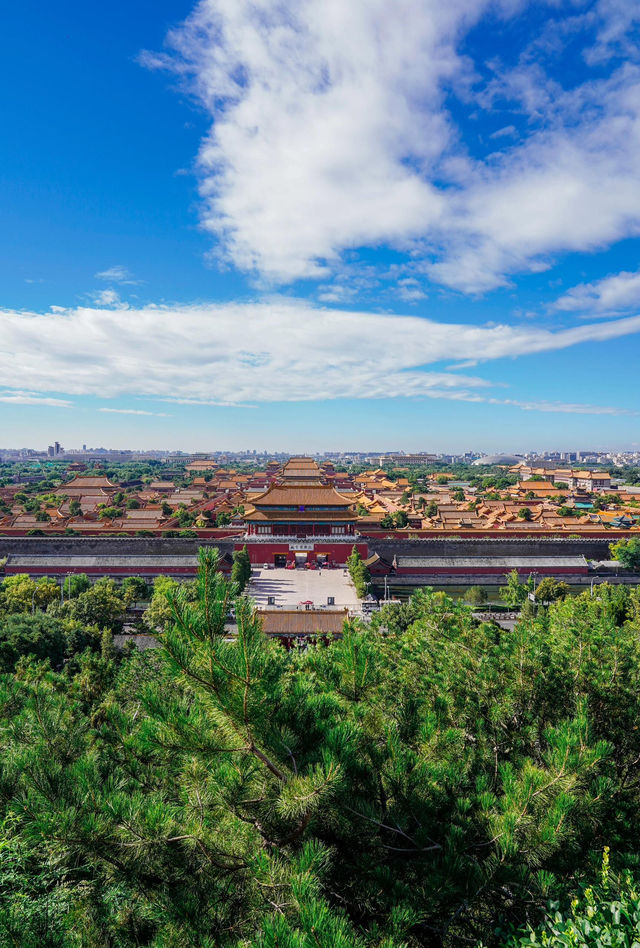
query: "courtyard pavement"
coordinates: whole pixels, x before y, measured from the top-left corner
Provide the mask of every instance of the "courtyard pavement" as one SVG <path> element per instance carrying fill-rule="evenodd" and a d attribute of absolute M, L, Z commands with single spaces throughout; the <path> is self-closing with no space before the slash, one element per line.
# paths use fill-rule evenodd
<path fill-rule="evenodd" d="M 259 608 L 268 608 L 268 597 L 275 596 L 275 607 L 293 608 L 304 602 L 312 602 L 315 607 L 327 606 L 328 597 L 334 596 L 336 608 L 347 607 L 351 610 L 360 609 L 360 603 L 347 571 L 340 568 L 317 570 L 274 568 L 267 569 L 254 567 L 250 584 L 247 591 L 248 595 L 255 600 Z"/>

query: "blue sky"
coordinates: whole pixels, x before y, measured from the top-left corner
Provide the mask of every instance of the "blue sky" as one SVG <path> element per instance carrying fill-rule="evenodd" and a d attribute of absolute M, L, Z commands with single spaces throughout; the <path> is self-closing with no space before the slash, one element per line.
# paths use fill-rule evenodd
<path fill-rule="evenodd" d="M 42 445 L 183 448 L 510 450 L 534 448 L 640 448 L 638 366 L 640 362 L 640 8 L 622 0 L 527 2 L 523 0 L 397 0 L 237 0 L 95 5 L 73 1 L 57 6 L 26 0 L 4 11 L 0 143 L 0 446 Z"/>

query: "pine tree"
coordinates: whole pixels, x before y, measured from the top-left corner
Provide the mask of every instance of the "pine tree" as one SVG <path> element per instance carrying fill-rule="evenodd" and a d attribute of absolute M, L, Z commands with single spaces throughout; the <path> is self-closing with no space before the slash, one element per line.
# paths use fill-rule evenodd
<path fill-rule="evenodd" d="M 233 553 L 233 563 L 231 576 L 232 580 L 237 586 L 238 592 L 242 593 L 250 580 L 251 574 L 251 564 L 249 555 L 246 544 L 242 549 Z"/>
<path fill-rule="evenodd" d="M 197 583 L 167 590 L 170 613 L 159 650 L 116 656 L 110 647 L 76 656 L 59 673 L 24 657 L 0 682 L 0 819 L 5 836 L 0 849 L 0 944 L 169 948 L 173 945 L 277 948 L 411 948 L 483 943 L 495 947 L 508 927 L 538 922 L 547 900 L 572 891 L 577 874 L 587 877 L 606 837 L 629 859 L 637 848 L 640 681 L 640 600 L 637 593 L 604 586 L 527 616 L 510 632 L 474 620 L 468 605 L 431 590 L 418 592 L 385 627 L 350 621 L 332 645 L 288 652 L 264 636 L 252 605 L 221 573 L 217 550 L 201 551 Z M 226 617 L 234 605 L 237 631 L 230 636 Z"/>

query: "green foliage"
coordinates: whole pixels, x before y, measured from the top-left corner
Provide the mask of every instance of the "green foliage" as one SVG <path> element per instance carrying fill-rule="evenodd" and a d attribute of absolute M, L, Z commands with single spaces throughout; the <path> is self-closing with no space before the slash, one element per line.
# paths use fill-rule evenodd
<path fill-rule="evenodd" d="M 83 626 L 43 612 L 38 611 L 34 613 L 16 613 L 8 616 L 0 621 L 0 671 L 5 672 L 14 670 L 19 660 L 27 656 L 49 661 L 53 668 L 60 668 L 65 658 L 88 647 L 96 648 L 99 639 L 95 631 Z"/>
<path fill-rule="evenodd" d="M 610 544 L 610 551 L 613 559 L 618 560 L 624 567 L 636 572 L 640 572 L 640 538 L 633 537 L 627 540 L 622 539 L 615 543 Z"/>
<path fill-rule="evenodd" d="M 179 526 L 184 529 L 191 527 L 195 521 L 195 515 L 188 512 L 184 506 L 180 506 L 176 514 Z"/>
<path fill-rule="evenodd" d="M 247 948 L 455 948 L 463 944 L 497 946 L 515 929 L 531 941 L 562 920 L 543 915 L 550 899 L 562 906 L 592 877 L 604 840 L 610 840 L 622 864 L 636 859 L 640 740 L 640 593 L 604 585 L 523 618 L 511 632 L 473 619 L 469 606 L 426 588 L 403 604 L 385 606 L 369 626 L 351 620 L 333 643 L 289 652 L 262 634 L 259 615 L 220 572 L 218 551 L 205 550 L 195 585 L 156 580 L 152 603 L 162 597 L 169 610 L 159 650 L 116 657 L 108 630 L 97 649 L 77 654 L 57 673 L 24 658 L 0 686 L 0 944 L 35 946 Z M 576 908 L 575 917 L 618 923 L 608 905 L 619 900 L 622 919 L 637 917 L 633 891 L 610 887 L 607 897 Z M 227 618 L 233 605 L 237 619 L 235 635 L 229 636 Z"/>
<path fill-rule="evenodd" d="M 61 608 L 64 615 L 82 624 L 119 632 L 123 624 L 126 605 L 122 592 L 114 580 L 106 578 L 101 578 L 88 588 L 81 592 L 78 596 L 67 601 Z"/>
<path fill-rule="evenodd" d="M 121 591 L 123 595 L 125 603 L 129 605 L 135 602 L 147 600 L 149 598 L 150 592 L 148 584 L 140 577 L 129 576 L 122 580 Z"/>
<path fill-rule="evenodd" d="M 516 608 L 522 605 L 528 597 L 529 593 L 533 593 L 534 583 L 533 577 L 530 575 L 525 583 L 520 582 L 518 571 L 514 569 L 507 574 L 507 582 L 505 586 L 500 588 L 499 593 L 500 598 L 510 606 Z"/>
<path fill-rule="evenodd" d="M 196 591 L 193 583 L 179 583 L 173 578 L 165 576 L 158 576 L 154 581 L 150 604 L 143 617 L 144 624 L 151 631 L 162 631 L 174 618 L 173 601 L 180 589 L 182 596 L 192 601 L 195 599 Z"/>
<path fill-rule="evenodd" d="M 86 574 L 71 574 L 64 579 L 63 587 L 64 599 L 70 599 L 91 588 L 91 582 Z"/>
<path fill-rule="evenodd" d="M 391 514 L 387 514 L 381 519 L 380 524 L 383 528 L 404 528 L 408 523 L 408 516 L 407 511 L 399 510 Z"/>
<path fill-rule="evenodd" d="M 242 593 L 250 580 L 251 574 L 251 563 L 246 544 L 242 549 L 233 553 L 233 563 L 231 575 L 232 582 L 236 585 L 238 592 Z"/>
<path fill-rule="evenodd" d="M 54 581 L 46 579 L 34 580 L 26 574 L 19 574 L 5 578 L 0 585 L 0 614 L 5 613 L 9 614 L 31 612 L 37 609 L 45 609 L 51 604 L 59 601 L 61 597 L 59 586 Z"/>
<path fill-rule="evenodd" d="M 640 943 L 640 893 L 628 872 L 618 879 L 610 879 L 609 860 L 609 848 L 605 847 L 602 869 L 598 884 L 587 887 L 578 897 L 572 898 L 569 911 L 561 911 L 558 902 L 552 902 L 542 924 L 535 929 L 531 926 L 509 940 L 507 948 L 531 948 L 549 946 L 556 948 L 603 948 L 608 945 L 614 948 L 633 948 Z"/>
<path fill-rule="evenodd" d="M 559 581 L 551 577 L 544 577 L 538 585 L 535 591 L 536 602 L 544 603 L 553 602 L 565 597 L 569 592 L 569 587 L 565 582 Z"/>
<path fill-rule="evenodd" d="M 486 590 L 483 587 L 475 585 L 477 586 L 471 586 L 465 593 L 464 600 L 469 603 L 476 606 L 486 603 L 488 598 Z"/>
<path fill-rule="evenodd" d="M 18 660 L 23 656 L 32 655 L 40 659 L 48 659 L 54 667 L 60 666 L 65 655 L 66 645 L 64 630 L 62 622 L 40 611 L 33 614 L 14 614 L 6 617 L 0 625 L 0 671 L 13 671 Z"/>
<path fill-rule="evenodd" d="M 115 506 L 102 506 L 99 511 L 99 519 L 113 519 L 117 518 L 122 517 L 124 512 L 122 509 Z"/>
<path fill-rule="evenodd" d="M 531 521 L 533 516 L 530 507 L 523 507 L 518 510 L 517 516 L 521 519 L 527 521 Z"/>
<path fill-rule="evenodd" d="M 351 553 L 347 560 L 347 566 L 358 596 L 362 598 L 367 594 L 369 582 L 371 577 L 368 569 L 364 564 L 355 544 Z"/>
<path fill-rule="evenodd" d="M 393 513 L 392 518 L 394 525 L 399 528 L 405 527 L 408 523 L 408 514 L 402 510 L 398 510 Z"/>
<path fill-rule="evenodd" d="M 565 517 L 576 516 L 577 512 L 575 508 L 569 507 L 563 504 L 558 507 L 557 511 L 559 516 Z"/>

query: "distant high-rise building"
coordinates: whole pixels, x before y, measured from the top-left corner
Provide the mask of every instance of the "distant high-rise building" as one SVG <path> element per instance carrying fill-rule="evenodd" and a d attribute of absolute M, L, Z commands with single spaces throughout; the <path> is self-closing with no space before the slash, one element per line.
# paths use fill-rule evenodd
<path fill-rule="evenodd" d="M 55 454 L 55 449 L 53 445 L 49 445 L 47 448 L 47 455 L 52 458 Z"/>

